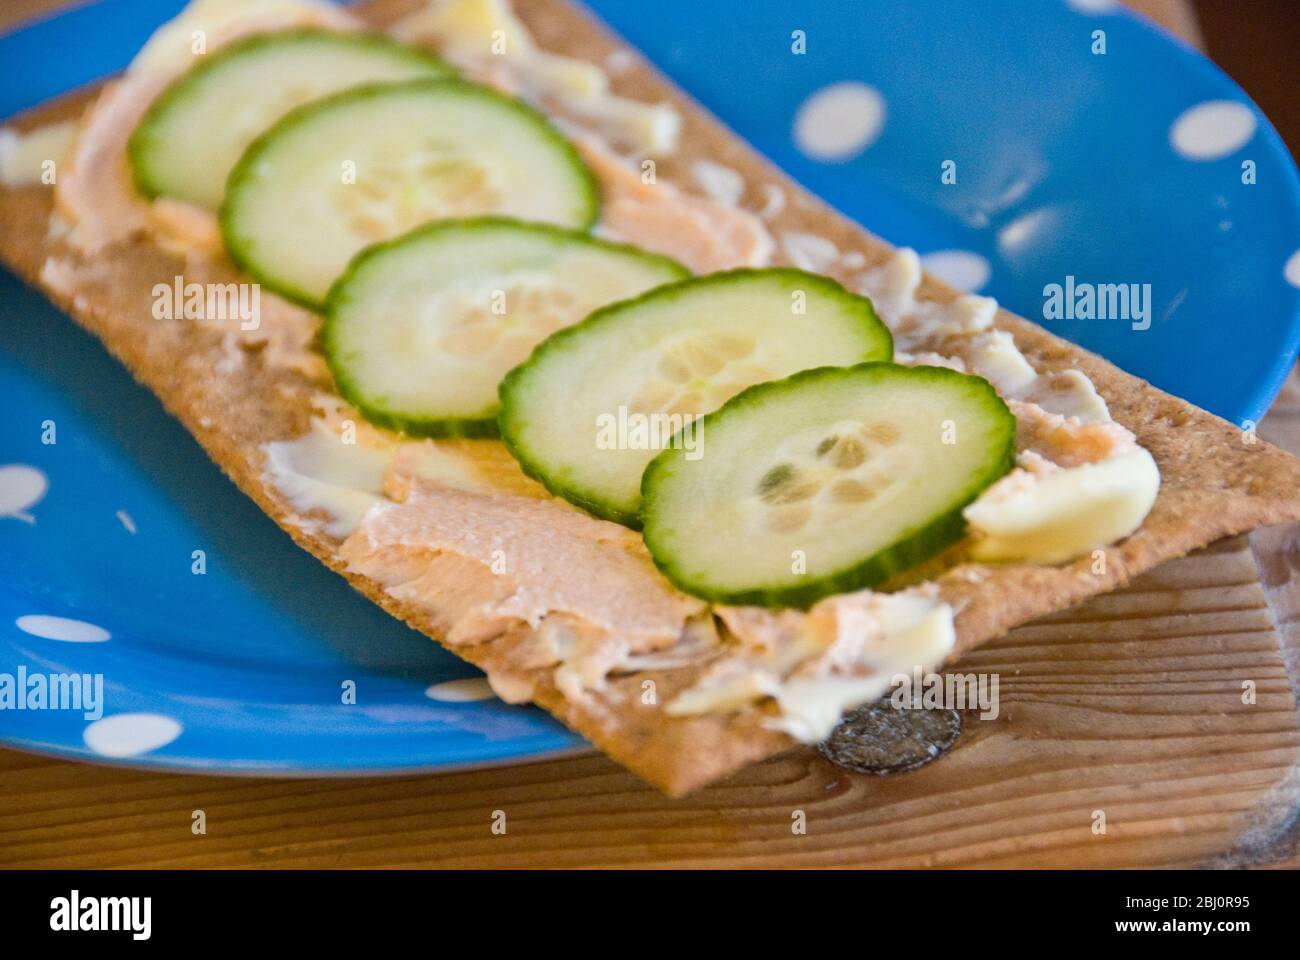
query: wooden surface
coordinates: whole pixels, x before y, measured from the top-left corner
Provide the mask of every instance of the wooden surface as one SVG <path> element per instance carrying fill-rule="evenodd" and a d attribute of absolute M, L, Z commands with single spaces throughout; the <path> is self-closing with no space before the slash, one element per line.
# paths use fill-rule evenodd
<path fill-rule="evenodd" d="M 769 762 L 683 801 L 667 801 L 609 761 L 596 755 L 497 770 L 390 780 L 252 780 L 132 772 L 0 751 L 0 866 L 201 866 L 928 865 L 1091 865 L 1300 864 L 1295 818 L 1300 767 L 1300 730 L 1293 693 L 1300 639 L 1300 532 L 1283 529 L 1257 532 L 1160 568 L 1128 589 L 1023 628 L 969 656 L 957 669 L 1000 674 L 1001 713 L 994 721 L 967 716 L 964 734 L 948 757 L 912 773 L 881 779 L 847 773 L 805 749 Z M 1260 431 L 1268 438 L 1300 451 L 1300 384 L 1294 377 Z M 1182 3 L 1148 0 L 1133 5 L 1196 43 L 1195 21 Z M 48 0 L 11 0 L 0 8 L 0 26 L 58 5 Z M 1258 700 L 1242 704 L 1242 681 L 1254 681 Z M 494 811 L 505 811 L 506 834 L 492 833 Z M 206 835 L 190 832 L 198 809 L 206 816 Z M 1106 833 L 1094 833 L 1098 810 L 1105 813 Z M 806 834 L 791 829 L 802 812 Z"/>
<path fill-rule="evenodd" d="M 965 669 L 1001 674 L 1001 716 L 992 721 L 968 718 L 962 740 L 946 758 L 910 774 L 880 779 L 847 773 L 806 750 L 751 768 L 727 783 L 680 801 L 668 801 L 604 758 L 592 756 L 491 771 L 384 781 L 260 781 L 115 771 L 0 752 L 0 863 L 30 866 L 382 866 L 887 865 L 1160 865 L 1255 859 L 1276 849 L 1276 834 L 1293 811 L 1293 793 L 1280 788 L 1294 771 L 1300 744 L 1294 700 L 1250 551 L 1240 539 L 1163 567 L 1130 589 L 1022 629 L 966 658 Z M 1239 702 L 1243 678 L 1257 682 L 1257 705 Z M 190 834 L 193 811 L 206 813 L 207 835 Z M 506 835 L 491 833 L 496 810 L 506 812 Z M 1107 815 L 1106 835 L 1091 832 L 1097 809 Z M 807 818 L 806 835 L 791 831 L 798 810 Z"/>

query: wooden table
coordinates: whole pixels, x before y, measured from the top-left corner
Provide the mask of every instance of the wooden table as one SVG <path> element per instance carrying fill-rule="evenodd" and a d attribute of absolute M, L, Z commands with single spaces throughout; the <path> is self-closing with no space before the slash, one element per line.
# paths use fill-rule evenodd
<path fill-rule="evenodd" d="M 1020 629 L 967 658 L 968 669 L 1002 674 L 1002 715 L 995 721 L 973 723 L 945 759 L 907 775 L 875 778 L 850 774 L 803 749 L 749 770 L 680 802 L 667 800 L 600 755 L 458 774 L 394 779 L 273 780 L 187 776 L 120 770 L 0 750 L 0 867 L 232 866 L 893 865 L 1154 865 L 1241 864 L 1300 865 L 1300 834 L 1293 825 L 1300 774 L 1300 729 L 1293 692 L 1299 650 L 1300 585 L 1291 581 L 1300 553 L 1297 529 L 1260 531 L 1164 566 L 1126 590 Z M 1264 437 L 1300 451 L 1300 383 L 1294 376 L 1261 429 Z M 1192 11 L 1180 0 L 1133 0 L 1133 5 L 1193 43 L 1200 41 Z M 61 4 L 55 0 L 9 0 L 0 10 L 0 28 Z M 1238 703 L 1241 676 L 1256 680 L 1259 702 L 1249 710 Z M 506 810 L 509 828 L 503 837 L 490 830 L 494 810 Z M 1097 810 L 1106 810 L 1108 830 L 1102 837 L 1091 830 Z M 797 810 L 807 816 L 806 836 L 790 830 Z M 190 831 L 197 810 L 206 814 L 206 835 Z"/>

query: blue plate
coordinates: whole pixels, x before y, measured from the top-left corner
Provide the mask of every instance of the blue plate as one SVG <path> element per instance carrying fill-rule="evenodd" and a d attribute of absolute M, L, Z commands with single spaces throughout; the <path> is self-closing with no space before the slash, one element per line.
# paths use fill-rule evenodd
<path fill-rule="evenodd" d="M 591 6 L 690 92 L 804 184 L 890 240 L 922 250 L 935 270 L 1032 318 L 1042 318 L 1049 284 L 1136 284 L 1137 297 L 1106 319 L 1045 318 L 1046 325 L 1163 387 L 1234 421 L 1258 419 L 1295 360 L 1300 312 L 1300 191 L 1294 166 L 1275 132 L 1239 89 L 1203 58 L 1103 0 L 909 0 L 792 6 L 779 0 L 733 5 L 661 0 L 649 18 L 642 0 L 597 0 Z M 0 274 L 0 702 L 8 675 L 82 674 L 103 681 L 102 699 L 74 709 L 0 709 L 0 743 L 48 753 L 168 768 L 289 774 L 397 772 L 516 761 L 580 749 L 582 742 L 539 711 L 480 698 L 475 671 L 379 611 L 298 548 L 219 474 L 193 440 L 94 340 L 7 274 Z M 116 0 L 73 10 L 0 39 L 0 116 L 13 113 L 123 67 L 152 29 L 182 6 L 177 0 Z"/>

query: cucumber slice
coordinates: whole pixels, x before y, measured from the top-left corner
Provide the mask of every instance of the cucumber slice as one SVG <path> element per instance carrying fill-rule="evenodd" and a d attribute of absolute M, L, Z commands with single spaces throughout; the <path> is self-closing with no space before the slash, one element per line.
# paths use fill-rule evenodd
<path fill-rule="evenodd" d="M 373 422 L 424 436 L 497 436 L 498 383 L 509 370 L 524 360 L 542 338 L 587 316 L 595 308 L 689 276 L 688 270 L 670 259 L 561 228 L 495 218 L 435 223 L 361 253 L 329 293 L 323 330 L 324 351 L 341 393 Z"/>
<path fill-rule="evenodd" d="M 850 293 L 830 279 L 788 268 L 724 272 L 651 291 L 637 300 L 611 305 L 543 342 L 526 364 L 511 372 L 501 384 L 500 434 L 525 470 L 552 491 L 602 517 L 636 528 L 639 524 L 640 480 L 646 465 L 663 448 L 681 417 L 708 414 L 744 388 L 809 368 L 892 358 L 892 339 L 868 300 Z"/>
<path fill-rule="evenodd" d="M 701 423 L 704 456 L 691 460 L 684 449 L 666 449 L 648 466 L 643 479 L 645 541 L 658 567 L 683 591 L 720 603 L 805 607 L 830 594 L 876 586 L 942 551 L 964 535 L 963 507 L 1014 466 L 1016 421 L 988 381 L 944 368 L 871 363 L 848 368 L 811 370 L 745 391 Z"/>
<path fill-rule="evenodd" d="M 226 46 L 177 79 L 151 106 L 130 139 L 128 151 L 137 188 L 147 197 L 167 196 L 215 210 L 222 200 L 228 175 L 252 140 L 296 107 L 358 85 L 452 75 L 449 67 L 432 57 L 377 35 L 336 33 L 318 29 L 301 29 L 249 37 Z"/>
<path fill-rule="evenodd" d="M 359 87 L 294 110 L 252 144 L 231 173 L 220 215 L 225 244 L 233 258 L 258 280 L 290 299 L 316 309 L 353 256 L 363 248 L 398 236 L 428 221 L 496 213 L 585 230 L 598 216 L 597 184 L 573 147 L 534 109 L 480 86 L 459 80 L 435 80 Z"/>

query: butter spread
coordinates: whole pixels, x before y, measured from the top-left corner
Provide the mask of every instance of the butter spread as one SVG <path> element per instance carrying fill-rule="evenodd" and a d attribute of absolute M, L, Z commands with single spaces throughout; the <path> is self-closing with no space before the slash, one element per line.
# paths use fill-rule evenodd
<path fill-rule="evenodd" d="M 1063 562 L 1126 537 L 1140 525 L 1154 503 L 1160 484 L 1159 470 L 1149 452 L 1138 446 L 1126 452 L 1092 463 L 1034 473 L 1021 467 L 995 484 L 964 512 L 974 535 L 971 552 L 974 559 L 992 561 Z"/>
<path fill-rule="evenodd" d="M 531 482 L 522 477 L 512 459 L 504 471 L 500 466 L 508 459 L 467 456 L 450 441 L 404 440 L 397 435 L 369 424 L 340 398 L 322 393 L 313 398 L 316 411 L 306 432 L 295 439 L 264 444 L 264 480 L 279 491 L 298 513 L 292 520 L 296 525 L 342 539 L 353 533 L 368 510 L 385 498 L 403 501 L 412 485 L 483 492 L 513 492 L 521 497 L 533 494 Z M 483 442 L 464 441 L 479 446 L 480 455 Z"/>
<path fill-rule="evenodd" d="M 896 348 L 904 353 L 931 351 L 955 354 L 963 360 L 967 369 L 990 380 L 1005 398 L 1031 400 L 1050 412 L 1076 417 L 1084 422 L 1110 420 L 1108 410 L 1089 379 L 1078 370 L 1070 370 L 1042 379 L 1019 351 L 1009 333 L 992 328 L 998 305 L 992 298 L 969 294 L 958 296 L 948 304 L 916 298 L 923 276 L 920 259 L 914 250 L 900 249 L 882 265 L 862 274 L 858 290 L 873 300 L 878 313 L 894 334 Z"/>
<path fill-rule="evenodd" d="M 732 207 L 738 206 L 746 190 L 746 185 L 743 177 L 738 171 L 713 161 L 700 159 L 693 162 L 691 168 L 694 179 L 707 196 L 714 200 Z"/>
<path fill-rule="evenodd" d="M 826 598 L 803 615 L 787 611 L 768 611 L 755 608 L 723 608 L 717 612 L 738 642 L 740 653 L 711 667 L 701 682 L 672 701 L 666 708 L 671 715 L 687 715 L 737 710 L 767 696 L 775 699 L 781 715 L 765 720 L 766 725 L 809 743 L 826 738 L 844 711 L 884 695 L 896 675 L 910 673 L 914 668 L 930 669 L 943 661 L 955 645 L 952 607 L 934 597 L 930 587 L 889 594 L 865 591 Z"/>
<path fill-rule="evenodd" d="M 357 21 L 333 4 L 319 0 L 191 0 L 179 15 L 158 29 L 133 59 L 128 69 L 131 74 L 144 73 L 173 78 L 186 71 L 201 57 L 240 36 L 293 26 L 317 25 L 343 29 L 357 27 Z"/>
<path fill-rule="evenodd" d="M 394 25 L 393 32 L 399 39 L 416 44 L 433 42 L 442 55 L 476 78 L 542 105 L 552 98 L 572 116 L 593 125 L 606 141 L 641 157 L 670 153 L 676 146 L 681 126 L 680 114 L 669 104 L 648 104 L 611 94 L 605 71 L 597 64 L 540 51 L 526 28 L 513 13 L 507 0 L 443 0 L 421 6 Z"/>
<path fill-rule="evenodd" d="M 795 267 L 811 272 L 825 273 L 834 266 L 841 256 L 839 249 L 832 241 L 814 234 L 794 231 L 786 231 L 781 234 L 781 250 Z"/>
<path fill-rule="evenodd" d="M 381 501 L 385 473 L 393 450 L 369 445 L 345 445 L 341 437 L 319 420 L 314 420 L 311 429 L 297 440 L 265 444 L 265 478 L 301 513 L 294 522 L 305 529 L 322 529 L 334 537 L 342 537 L 352 532 L 369 509 Z M 311 514 L 323 515 L 324 519 L 312 518 Z"/>
<path fill-rule="evenodd" d="M 21 132 L 8 128 L 0 128 L 0 183 L 11 188 L 45 183 L 52 184 L 57 181 L 58 168 L 71 148 L 76 132 L 76 121 L 64 121 L 49 124 L 27 132 Z"/>

